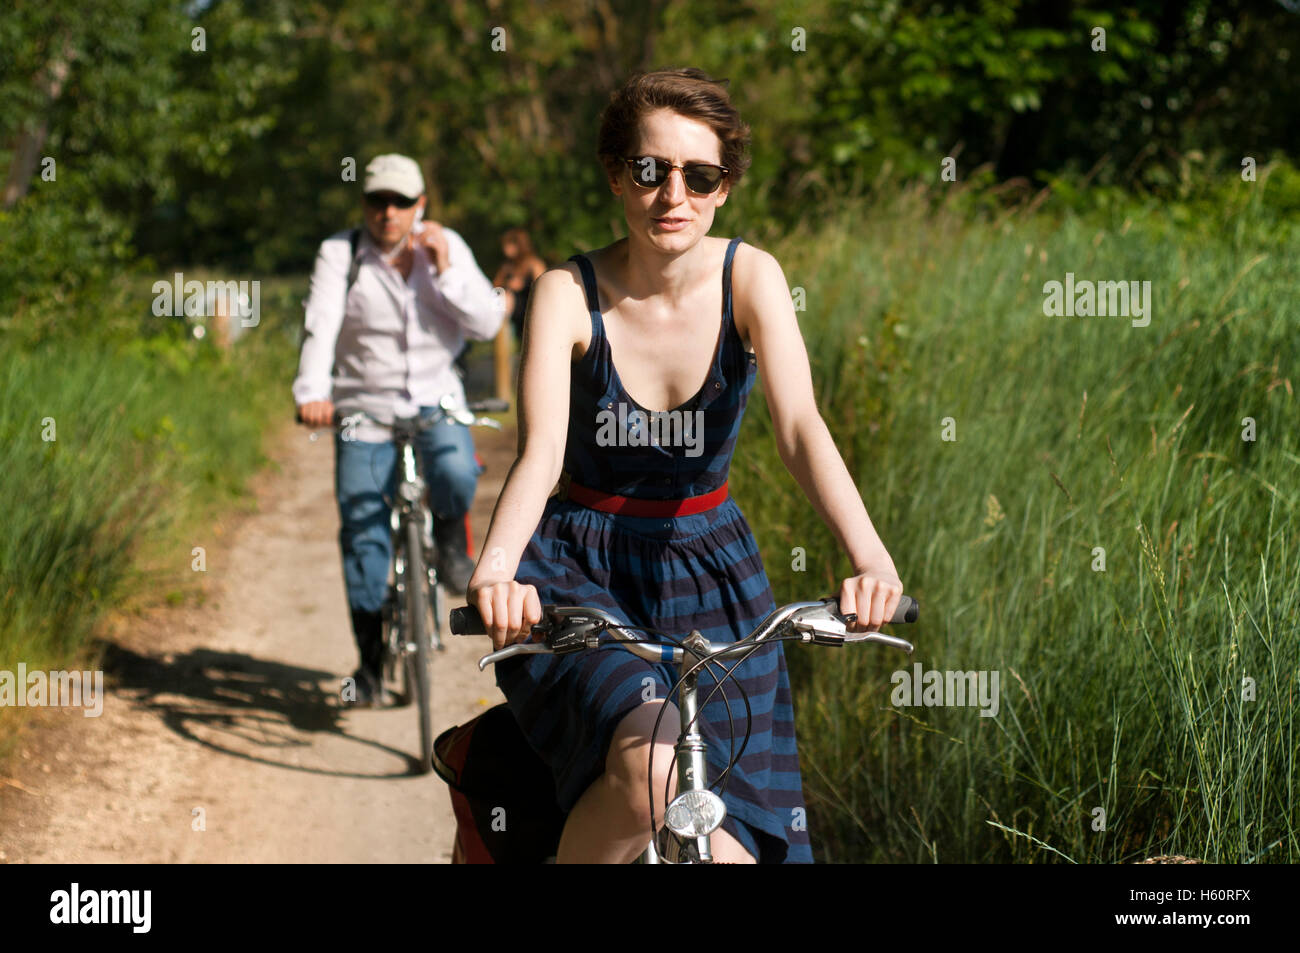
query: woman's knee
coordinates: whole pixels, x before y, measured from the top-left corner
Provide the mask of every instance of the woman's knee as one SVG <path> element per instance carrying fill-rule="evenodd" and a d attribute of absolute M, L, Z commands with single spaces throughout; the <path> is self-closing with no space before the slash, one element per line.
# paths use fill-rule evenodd
<path fill-rule="evenodd" d="M 651 802 L 650 793 L 653 789 L 653 807 L 657 821 L 662 821 L 665 790 L 671 798 L 676 775 L 674 748 L 678 718 L 676 707 L 661 701 L 641 705 L 623 718 L 612 737 L 605 764 L 607 781 L 617 788 L 621 797 L 648 828 L 650 821 Z M 657 742 L 653 746 L 653 770 L 651 766 L 651 736 L 661 708 L 665 706 Z"/>
<path fill-rule="evenodd" d="M 710 848 L 715 862 L 741 864 L 756 864 L 757 860 L 742 844 L 738 839 L 724 829 L 719 828 L 710 836 Z"/>

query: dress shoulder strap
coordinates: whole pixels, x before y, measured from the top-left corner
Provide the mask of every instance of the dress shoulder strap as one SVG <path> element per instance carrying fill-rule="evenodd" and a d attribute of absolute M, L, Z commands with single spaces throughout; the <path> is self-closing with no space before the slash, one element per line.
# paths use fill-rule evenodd
<path fill-rule="evenodd" d="M 585 298 L 591 321 L 593 342 L 601 336 L 603 322 L 601 318 L 598 303 L 598 294 L 594 269 L 589 259 L 584 254 L 575 254 L 568 259 L 577 262 L 579 266 L 583 281 Z"/>
<path fill-rule="evenodd" d="M 731 239 L 726 252 L 723 273 L 723 308 L 724 320 L 732 320 L 732 266 L 735 252 L 742 239 L 738 236 Z"/>

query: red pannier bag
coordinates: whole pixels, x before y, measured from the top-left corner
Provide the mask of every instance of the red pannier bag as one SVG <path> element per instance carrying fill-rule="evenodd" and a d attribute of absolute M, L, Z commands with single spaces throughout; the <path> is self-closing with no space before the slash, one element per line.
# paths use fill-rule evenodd
<path fill-rule="evenodd" d="M 432 767 L 448 785 L 457 827 L 452 862 L 476 864 L 510 863 L 539 864 L 554 858 L 566 816 L 556 804 L 554 781 L 548 766 L 529 745 L 507 705 L 500 704 L 468 722 L 445 731 L 435 740 Z"/>

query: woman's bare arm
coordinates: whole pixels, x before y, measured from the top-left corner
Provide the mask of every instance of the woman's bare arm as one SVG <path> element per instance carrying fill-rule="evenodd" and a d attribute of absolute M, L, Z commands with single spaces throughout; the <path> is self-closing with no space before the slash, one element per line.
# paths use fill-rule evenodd
<path fill-rule="evenodd" d="M 590 332 L 577 265 L 568 265 L 544 273 L 535 284 L 526 313 L 518 399 L 518 453 L 496 504 L 480 558 L 469 585 L 469 601 L 478 607 L 497 648 L 527 636 L 531 625 L 540 620 L 540 607 L 535 588 L 514 583 L 520 559 L 540 519 L 548 496 L 560 476 L 566 447 L 571 363 L 575 346 L 586 342 Z"/>
<path fill-rule="evenodd" d="M 774 257 L 752 246 L 740 245 L 733 266 L 733 307 L 739 331 L 748 334 L 756 353 L 781 458 L 851 560 L 855 575 L 841 584 L 840 599 L 843 611 L 859 614 L 858 628 L 877 627 L 891 616 L 903 590 L 894 564 L 871 522 L 860 495 L 817 408 L 807 354 L 783 271 Z"/>

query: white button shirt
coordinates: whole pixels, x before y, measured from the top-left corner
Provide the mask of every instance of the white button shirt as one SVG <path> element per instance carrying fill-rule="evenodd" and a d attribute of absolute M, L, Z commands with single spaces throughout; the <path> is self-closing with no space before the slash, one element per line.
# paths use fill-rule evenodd
<path fill-rule="evenodd" d="M 386 261 L 364 227 L 358 245 L 359 270 L 351 290 L 344 297 L 350 262 L 350 230 L 337 233 L 320 244 L 305 305 L 305 332 L 293 394 L 296 405 L 330 399 L 343 416 L 361 410 L 382 421 L 416 414 L 420 406 L 437 405 L 446 393 L 464 402 L 463 387 L 451 364 L 466 339 L 485 340 L 494 336 L 503 322 L 504 307 L 464 241 L 454 230 L 443 227 L 448 242 L 449 268 L 438 274 L 424 247 L 417 247 L 410 275 L 406 279 Z M 382 441 L 391 436 L 386 430 L 364 425 L 354 430 L 357 440 Z M 420 233 L 425 225 L 417 221 L 412 232 Z"/>

